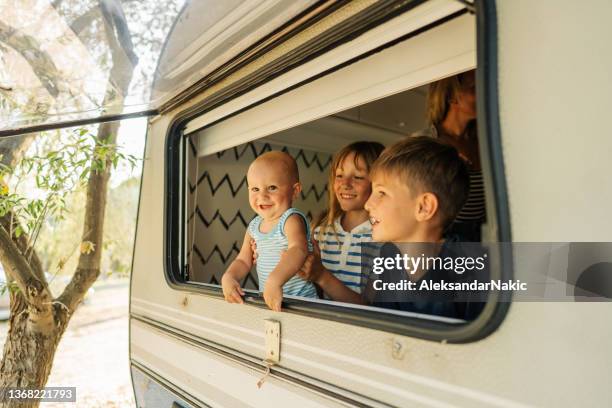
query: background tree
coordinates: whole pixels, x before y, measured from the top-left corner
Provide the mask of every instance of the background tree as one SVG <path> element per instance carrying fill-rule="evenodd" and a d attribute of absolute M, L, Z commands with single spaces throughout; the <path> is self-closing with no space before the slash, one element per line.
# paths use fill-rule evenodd
<path fill-rule="evenodd" d="M 123 156 L 115 150 L 119 122 L 108 122 L 99 125 L 94 138 L 86 132 L 76 132 L 75 155 L 71 157 L 64 156 L 65 151 L 52 151 L 43 157 L 20 159 L 21 154 L 31 142 L 31 137 L 3 140 L 0 149 L 4 148 L 3 169 L 6 177 L 14 176 L 16 171 L 31 168 L 38 173 L 37 184 L 51 188 L 53 199 L 24 202 L 22 197 L 11 197 L 16 201 L 11 203 L 8 197 L 12 194 L 3 187 L 5 211 L 0 211 L 0 260 L 4 266 L 8 283 L 19 289 L 11 292 L 11 313 L 8 333 L 0 366 L 0 388 L 15 387 L 39 388 L 44 386 L 50 373 L 55 351 L 71 317 L 88 290 L 100 274 L 106 202 L 111 168 Z M 150 27 L 169 27 L 168 21 L 176 16 L 181 2 L 124 2 L 126 8 L 117 0 L 66 2 L 56 0 L 53 5 L 72 21 L 71 29 L 96 57 L 109 74 L 109 79 L 101 106 L 121 106 L 130 91 L 130 85 L 135 83 L 148 93 L 146 77 L 151 75 L 154 63 L 155 47 L 160 48 L 164 37 L 145 33 L 140 38 L 129 31 L 127 13 L 140 16 L 150 16 Z M 55 299 L 50 291 L 43 266 L 34 246 L 44 217 L 57 211 L 61 212 L 66 203 L 61 194 L 66 186 L 60 183 L 78 175 L 76 179 L 86 182 L 86 196 L 80 250 L 76 269 L 64 291 Z M 32 37 L 9 26 L 5 22 L 0 25 L 0 47 L 9 47 L 22 55 L 51 97 L 57 98 L 71 90 L 62 80 L 60 71 L 54 67 L 53 60 Z M 10 90 L 2 89 L 3 107 L 15 110 L 32 108 L 25 104 L 19 105 L 10 99 Z M 136 71 L 138 59 L 135 47 L 140 42 L 146 49 L 146 67 Z M 33 107 L 35 114 L 45 114 L 47 105 Z M 22 209 L 25 202 L 26 212 L 18 213 L 17 208 Z M 104 43 L 99 41 L 100 33 L 107 39 Z M 12 406 L 8 400 L 4 406 Z M 138 80 L 132 81 L 136 73 Z M 133 7 L 128 11 L 127 4 Z"/>

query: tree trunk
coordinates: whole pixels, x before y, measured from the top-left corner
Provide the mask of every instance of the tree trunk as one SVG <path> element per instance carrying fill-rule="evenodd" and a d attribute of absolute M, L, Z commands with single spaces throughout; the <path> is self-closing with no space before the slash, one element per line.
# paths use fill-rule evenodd
<path fill-rule="evenodd" d="M 43 276 L 42 281 L 24 255 L 25 244 L 21 241 L 13 239 L 0 224 L 0 257 L 3 259 L 8 282 L 13 281 L 19 285 L 19 290 L 11 293 L 9 329 L 4 347 L 3 358 L 0 364 L 0 391 L 4 397 L 0 403 L 2 407 L 38 406 L 38 401 L 29 401 L 24 404 L 17 400 L 8 400 L 5 392 L 9 388 L 43 388 L 50 373 L 54 353 L 60 338 L 66 327 L 68 314 L 62 306 L 54 303 Z"/>
<path fill-rule="evenodd" d="M 17 313 L 11 313 L 8 335 L 5 342 L 2 362 L 0 366 L 0 376 L 2 380 L 3 392 L 5 397 L 0 406 L 4 408 L 11 408 L 38 407 L 40 403 L 36 400 L 26 401 L 14 399 L 10 400 L 6 395 L 6 390 L 10 388 L 21 388 L 40 389 L 44 387 L 50 374 L 56 349 L 67 324 L 66 314 L 59 305 L 54 305 L 52 322 L 54 327 L 50 330 L 41 330 L 40 323 L 34 321 L 25 307 L 25 303 L 22 303 L 21 312 Z M 17 298 L 23 299 L 22 295 L 18 294 Z"/>

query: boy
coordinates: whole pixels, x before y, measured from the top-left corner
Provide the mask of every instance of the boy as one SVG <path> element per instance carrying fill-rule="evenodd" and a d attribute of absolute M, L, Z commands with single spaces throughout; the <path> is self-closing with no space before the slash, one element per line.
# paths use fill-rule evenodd
<path fill-rule="evenodd" d="M 449 252 L 442 235 L 464 205 L 469 187 L 469 177 L 466 165 L 454 148 L 427 137 L 411 137 L 403 140 L 387 148 L 374 164 L 370 174 L 372 182 L 372 193 L 365 205 L 370 217 L 373 241 L 395 243 L 383 245 L 379 255 L 384 258 L 393 258 L 409 253 L 414 256 L 426 255 L 433 256 Z M 448 301 L 432 301 L 400 291 L 379 292 L 374 290 L 373 279 L 396 282 L 402 279 L 417 282 L 434 274 L 436 279 L 453 277 L 422 268 L 409 272 L 403 268 L 385 271 L 382 275 L 370 275 L 363 296 L 357 296 L 324 268 L 316 267 L 310 256 L 302 270 L 302 275 L 308 275 L 334 300 L 352 303 L 360 303 L 389 308 L 454 317 L 463 317 L 460 308 L 465 307 Z M 401 251 L 397 245 L 405 247 Z M 310 274 L 305 273 L 311 268 Z"/>
<path fill-rule="evenodd" d="M 239 284 L 249 272 L 253 263 L 253 253 L 250 243 L 251 238 L 256 242 L 258 250 L 257 269 L 260 290 L 268 307 L 273 310 L 280 311 L 283 294 L 306 297 L 317 297 L 314 285 L 295 275 L 304 261 L 311 247 L 309 225 L 305 215 L 290 206 L 301 190 L 301 186 L 296 162 L 288 153 L 273 151 L 259 156 L 249 167 L 247 174 L 247 181 L 250 207 L 258 214 L 250 223 L 245 234 L 242 247 L 237 257 L 230 265 L 222 277 L 221 283 L 225 300 L 231 303 L 243 303 L 243 291 Z"/>

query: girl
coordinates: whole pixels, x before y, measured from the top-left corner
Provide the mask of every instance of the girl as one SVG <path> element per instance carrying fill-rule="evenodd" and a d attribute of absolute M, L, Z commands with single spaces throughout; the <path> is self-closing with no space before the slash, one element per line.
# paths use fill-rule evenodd
<path fill-rule="evenodd" d="M 361 292 L 362 285 L 361 272 L 362 267 L 361 244 L 371 241 L 371 226 L 367 211 L 363 208 L 371 193 L 371 183 L 368 175 L 370 168 L 385 147 L 381 144 L 376 142 L 366 142 L 362 141 L 350 144 L 339 151 L 335 156 L 331 166 L 328 187 L 329 192 L 328 203 L 328 208 L 314 224 L 314 237 L 320 249 L 321 264 L 316 257 L 313 261 L 311 256 L 306 263 L 313 262 L 312 269 L 319 269 L 323 267 L 333 274 L 340 282 L 357 293 Z"/>

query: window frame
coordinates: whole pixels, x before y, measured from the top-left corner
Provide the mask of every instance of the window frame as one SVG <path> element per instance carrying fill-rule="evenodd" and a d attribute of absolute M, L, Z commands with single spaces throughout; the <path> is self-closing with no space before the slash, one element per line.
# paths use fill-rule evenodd
<path fill-rule="evenodd" d="M 497 77 L 497 31 L 495 1 L 483 0 L 476 3 L 477 63 L 477 99 L 482 102 L 478 104 L 478 130 L 485 180 L 488 192 L 487 199 L 493 198 L 493 203 L 487 209 L 494 208 L 494 214 L 489 214 L 488 227 L 495 233 L 498 242 L 512 242 L 506 183 L 500 136 Z M 462 323 L 447 323 L 428 318 L 424 315 L 397 314 L 387 310 L 370 307 L 365 308 L 341 303 L 334 304 L 290 298 L 283 299 L 283 312 L 318 318 L 429 340 L 456 343 L 465 343 L 482 339 L 495 331 L 501 324 L 510 306 L 510 298 L 498 298 L 488 301 L 482 313 L 474 321 Z M 168 130 L 165 149 L 165 186 L 164 275 L 169 286 L 176 290 L 198 293 L 222 299 L 221 286 L 186 281 L 184 268 L 185 228 L 185 184 L 186 164 L 184 158 L 188 146 L 183 132 L 188 122 L 219 105 L 213 106 L 198 106 L 182 113 L 174 119 Z M 311 78 L 293 87 L 283 90 L 281 94 L 310 82 L 416 35 L 456 17 L 456 13 L 421 29 L 376 48 L 329 71 Z M 506 280 L 512 278 L 512 253 L 504 253 L 499 264 L 499 278 Z M 267 308 L 261 296 L 255 291 L 247 291 L 244 304 L 263 308 Z M 245 110 L 244 108 L 210 124 L 219 122 Z M 279 95 L 256 102 L 261 104 Z M 393 17 L 389 15 L 381 23 Z"/>

